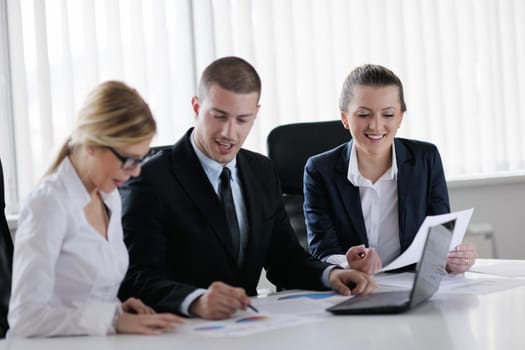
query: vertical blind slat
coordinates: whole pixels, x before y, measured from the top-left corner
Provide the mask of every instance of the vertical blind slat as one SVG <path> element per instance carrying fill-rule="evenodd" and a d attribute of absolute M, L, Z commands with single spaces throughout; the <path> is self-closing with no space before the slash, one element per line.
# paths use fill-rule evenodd
<path fill-rule="evenodd" d="M 438 144 L 449 177 L 525 169 L 525 124 L 524 119 L 525 43 L 521 37 L 524 29 L 525 4 L 519 0 L 398 0 L 270 0 L 266 1 L 210 0 L 47 0 L 8 0 L 10 48 L 13 80 L 14 143 L 20 195 L 25 195 L 42 175 L 57 147 L 73 126 L 74 117 L 89 90 L 97 83 L 109 79 L 120 79 L 137 88 L 150 104 L 159 124 L 159 132 L 154 144 L 172 143 L 193 121 L 190 101 L 196 90 L 197 78 L 208 63 L 219 56 L 234 54 L 244 57 L 256 66 L 263 80 L 262 109 L 245 146 L 264 153 L 266 134 L 278 124 L 339 118 L 338 99 L 343 80 L 353 67 L 369 62 L 386 65 L 400 76 L 404 84 L 408 111 L 398 136 L 427 140 Z"/>
<path fill-rule="evenodd" d="M 52 124 L 51 89 L 49 67 L 47 37 L 46 14 L 45 2 L 33 0 L 34 12 L 34 22 L 36 53 L 36 90 L 38 105 L 36 113 L 39 117 L 40 140 L 39 144 L 33 144 L 32 151 L 32 158 L 39 168 L 50 162 L 50 157 L 47 153 L 43 153 L 44 150 L 48 150 L 52 147 L 54 138 Z"/>
<path fill-rule="evenodd" d="M 31 141 L 33 137 L 27 137 L 30 129 L 29 114 L 29 104 L 28 91 L 26 55 L 24 43 L 24 36 L 22 10 L 22 2 L 17 0 L 9 0 L 7 6 L 9 21 L 8 20 L 9 30 L 10 56 L 12 75 L 12 92 L 14 120 L 15 147 L 16 163 L 10 166 L 16 166 L 16 171 L 18 186 L 18 195 L 22 197 L 31 190 L 34 182 L 34 163 L 32 159 Z M 27 0 L 24 5 L 29 6 Z M 4 165 L 7 169 L 10 165 Z"/>

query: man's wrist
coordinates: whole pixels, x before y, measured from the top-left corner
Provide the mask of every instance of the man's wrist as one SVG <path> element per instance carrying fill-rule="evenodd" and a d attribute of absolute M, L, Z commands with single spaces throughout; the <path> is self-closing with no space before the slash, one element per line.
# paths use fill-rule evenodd
<path fill-rule="evenodd" d="M 180 312 L 184 315 L 189 317 L 193 316 L 191 310 L 190 311 L 191 306 L 195 300 L 196 300 L 201 296 L 208 290 L 205 289 L 195 289 L 193 292 L 186 296 L 182 303 L 180 307 Z"/>

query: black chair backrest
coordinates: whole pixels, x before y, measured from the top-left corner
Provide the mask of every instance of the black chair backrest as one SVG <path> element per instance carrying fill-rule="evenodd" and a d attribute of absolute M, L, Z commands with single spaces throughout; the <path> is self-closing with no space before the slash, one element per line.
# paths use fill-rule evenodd
<path fill-rule="evenodd" d="M 4 188 L 2 164 L 0 159 L 0 338 L 3 338 L 8 329 L 7 316 L 9 300 L 10 296 L 12 267 L 13 247 L 11 236 L 5 216 L 5 203 Z"/>
<path fill-rule="evenodd" d="M 301 244 L 306 248 L 306 230 L 303 209 L 303 181 L 304 167 L 309 157 L 323 152 L 349 141 L 351 137 L 350 132 L 344 128 L 340 120 L 332 121 L 310 122 L 282 125 L 275 128 L 268 134 L 267 141 L 268 156 L 273 160 L 279 176 L 287 212 Z"/>
<path fill-rule="evenodd" d="M 278 172 L 280 178 L 282 189 L 284 194 L 292 194 L 303 195 L 303 179 L 304 167 L 308 158 L 313 155 L 321 153 L 343 143 L 348 142 L 351 138 L 350 132 L 343 127 L 341 121 L 336 121 L 331 121 L 311 122 L 282 125 L 275 128 L 268 135 L 267 140 L 268 156 L 273 160 Z"/>
<path fill-rule="evenodd" d="M 170 149 L 174 146 L 172 145 L 162 145 L 160 146 L 152 146 L 149 151 L 148 156 L 152 156 L 161 151 Z"/>
<path fill-rule="evenodd" d="M 154 146 L 150 147 L 150 149 L 143 162 L 143 163 L 146 162 L 156 154 L 164 150 L 167 150 L 172 148 L 172 145 L 164 145 L 160 146 Z"/>

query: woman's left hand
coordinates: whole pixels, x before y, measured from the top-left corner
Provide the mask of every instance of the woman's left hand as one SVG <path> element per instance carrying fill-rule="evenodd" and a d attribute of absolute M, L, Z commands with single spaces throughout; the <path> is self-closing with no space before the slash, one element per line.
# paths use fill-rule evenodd
<path fill-rule="evenodd" d="M 127 313 L 138 314 L 155 314 L 156 312 L 150 307 L 146 305 L 140 300 L 136 298 L 129 298 L 123 303 L 122 304 L 122 310 Z"/>
<path fill-rule="evenodd" d="M 449 273 L 462 273 L 469 270 L 474 263 L 478 255 L 476 247 L 473 243 L 463 243 L 455 247 L 455 249 L 448 254 L 447 264 L 446 268 Z"/>

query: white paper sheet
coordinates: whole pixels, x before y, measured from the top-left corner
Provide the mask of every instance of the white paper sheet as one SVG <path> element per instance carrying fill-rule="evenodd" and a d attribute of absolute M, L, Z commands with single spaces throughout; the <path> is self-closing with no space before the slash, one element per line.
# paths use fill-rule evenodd
<path fill-rule="evenodd" d="M 450 249 L 452 249 L 462 242 L 464 236 L 473 212 L 473 208 L 472 208 L 460 211 L 457 211 L 452 213 L 432 216 L 427 216 L 421 225 L 412 243 L 402 254 L 380 270 L 382 272 L 401 268 L 416 263 L 420 260 L 428 232 L 429 228 L 432 226 L 448 222 L 453 219 L 456 219 L 455 225 L 451 242 Z"/>
<path fill-rule="evenodd" d="M 469 271 L 482 274 L 488 274 L 509 277 L 525 277 L 525 261 L 515 260 L 511 262 L 502 263 L 491 265 L 473 266 Z"/>
<path fill-rule="evenodd" d="M 279 314 L 298 315 L 312 317 L 323 317 L 329 315 L 325 309 L 337 303 L 349 298 L 348 296 L 339 295 L 333 291 L 320 292 L 314 291 L 307 291 L 301 290 L 299 291 L 290 291 L 262 298 L 253 298 L 252 303 L 259 311 L 272 314 Z"/>
<path fill-rule="evenodd" d="M 224 337 L 241 336 L 285 328 L 312 322 L 317 322 L 332 315 L 324 310 L 349 297 L 341 296 L 332 291 L 320 292 L 299 290 L 295 291 L 291 290 L 286 292 L 252 299 L 251 304 L 258 309 L 260 313 L 255 313 L 251 310 L 239 311 L 231 318 L 226 320 L 214 321 L 191 319 L 184 325 L 177 327 L 176 332 L 181 333 L 190 333 L 213 337 Z"/>
<path fill-rule="evenodd" d="M 513 279 L 498 277 L 492 277 L 480 274 L 476 276 L 469 272 L 468 277 L 462 274 L 448 274 L 442 278 L 437 294 L 470 294 L 475 295 L 491 293 L 497 291 L 506 290 L 525 285 L 525 279 Z M 404 273 L 381 274 L 374 276 L 377 283 L 382 287 L 396 287 L 408 290 L 412 288 L 415 275 L 413 272 L 402 272 Z"/>
<path fill-rule="evenodd" d="M 317 319 L 296 315 L 273 314 L 259 313 L 258 314 L 244 315 L 225 320 L 217 321 L 209 321 L 199 320 L 187 323 L 176 328 L 176 333 L 187 333 L 198 334 L 202 336 L 217 337 L 230 337 L 243 336 L 272 330 L 285 328 L 318 321 Z"/>
<path fill-rule="evenodd" d="M 508 290 L 514 288 L 525 285 L 525 279 L 502 278 L 485 276 L 486 277 L 475 279 L 454 280 L 441 286 L 438 293 L 449 294 L 468 294 L 477 295 L 491 293 L 498 291 Z"/>

